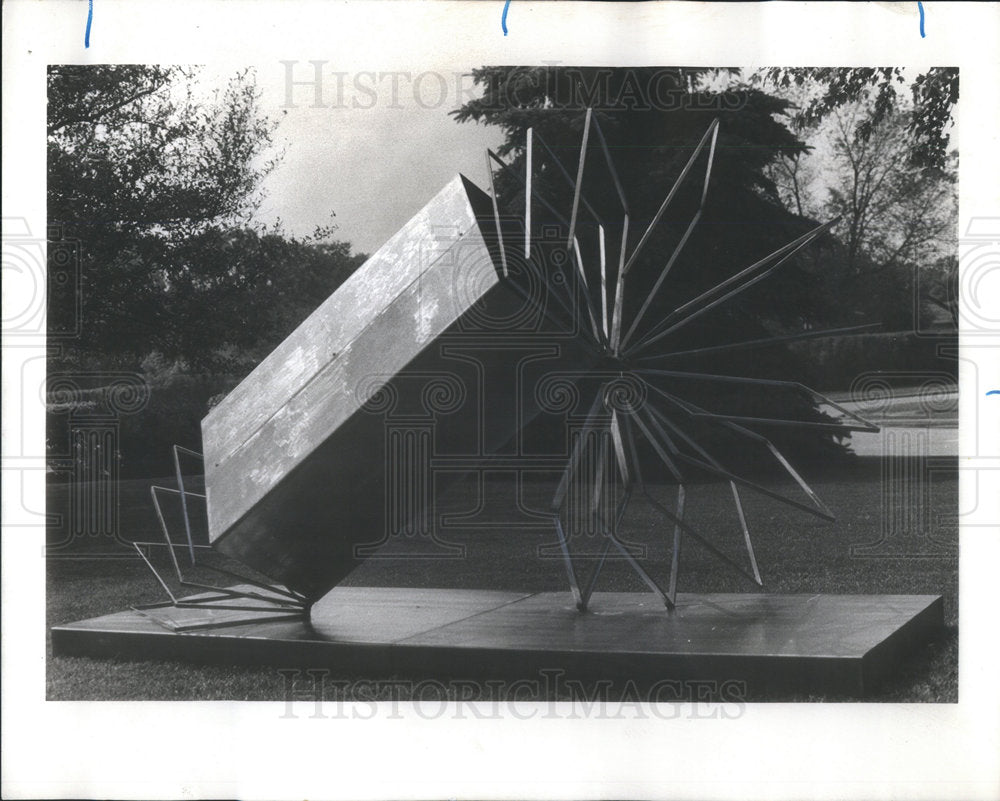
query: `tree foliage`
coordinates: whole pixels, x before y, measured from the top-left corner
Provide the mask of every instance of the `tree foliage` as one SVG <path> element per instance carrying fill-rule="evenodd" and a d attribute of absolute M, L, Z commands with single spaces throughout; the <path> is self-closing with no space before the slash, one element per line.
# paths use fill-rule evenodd
<path fill-rule="evenodd" d="M 259 114 L 257 88 L 248 71 L 235 76 L 223 92 L 208 100 L 195 97 L 197 72 L 183 68 L 127 65 L 72 65 L 51 67 L 48 76 L 48 140 L 49 220 L 58 223 L 80 223 L 116 231 L 155 231 L 161 234 L 185 235 L 205 224 L 245 222 L 255 207 L 261 182 L 277 162 L 270 152 L 275 125 Z"/>
<path fill-rule="evenodd" d="M 817 216 L 841 216 L 843 220 L 828 287 L 849 309 L 867 319 L 878 319 L 890 330 L 906 330 L 915 324 L 913 313 L 925 299 L 913 295 L 935 285 L 935 298 L 942 294 L 938 265 L 955 263 L 957 217 L 957 154 L 949 151 L 939 165 L 931 166 L 913 157 L 922 144 L 914 122 L 917 113 L 906 100 L 886 109 L 874 88 L 857 99 L 840 103 L 806 125 L 795 111 L 791 112 L 799 131 L 810 144 L 810 152 L 787 155 L 770 166 L 771 175 L 785 204 L 801 213 Z M 785 90 L 802 110 L 830 94 L 825 84 L 812 81 Z"/>
<path fill-rule="evenodd" d="M 225 87 L 209 94 L 201 88 L 198 70 L 141 65 L 53 66 L 48 74 L 48 213 L 50 225 L 50 261 L 69 242 L 78 244 L 80 297 L 67 303 L 49 302 L 49 330 L 73 330 L 71 316 L 81 315 L 77 350 L 107 357 L 141 358 L 152 350 L 195 367 L 243 364 L 274 344 L 358 265 L 345 243 L 324 243 L 328 229 L 307 240 L 288 238 L 278 229 L 264 231 L 249 224 L 262 195 L 261 183 L 281 158 L 274 148 L 275 123 L 260 112 L 253 74 L 245 71 L 234 76 Z"/>
<path fill-rule="evenodd" d="M 822 86 L 822 90 L 801 107 L 795 118 L 796 126 L 807 127 L 814 125 L 841 107 L 870 97 L 873 102 L 870 115 L 857 126 L 856 134 L 860 141 L 866 141 L 892 113 L 897 110 L 906 94 L 907 78 L 903 69 L 898 67 L 879 68 L 767 68 L 753 76 L 757 84 L 783 90 L 808 84 Z M 957 67 L 935 67 L 917 75 L 909 85 L 909 99 L 914 110 L 908 119 L 908 128 L 913 144 L 907 159 L 915 166 L 943 168 L 947 164 L 950 142 L 950 130 L 954 123 L 953 112 L 959 96 L 959 75 Z"/>

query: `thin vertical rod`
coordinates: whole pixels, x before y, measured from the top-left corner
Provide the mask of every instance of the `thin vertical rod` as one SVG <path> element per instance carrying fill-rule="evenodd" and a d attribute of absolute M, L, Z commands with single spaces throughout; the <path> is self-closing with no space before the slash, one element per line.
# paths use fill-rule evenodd
<path fill-rule="evenodd" d="M 610 430 L 615 452 L 616 459 L 623 484 L 628 485 L 632 482 L 625 454 L 624 444 L 621 429 L 620 422 L 617 414 L 617 410 L 613 409 L 610 426 Z"/>
<path fill-rule="evenodd" d="M 630 420 L 631 414 L 624 416 L 624 427 L 628 445 L 628 453 L 631 458 L 633 471 L 636 483 L 642 493 L 646 495 L 646 490 L 642 474 L 638 451 L 635 441 Z"/>
<path fill-rule="evenodd" d="M 599 236 L 600 279 L 602 314 L 602 324 L 606 341 L 609 336 L 609 324 L 608 309 L 607 286 L 605 230 L 603 225 L 599 225 L 598 231 Z"/>
<path fill-rule="evenodd" d="M 185 489 L 182 472 L 180 467 L 179 452 L 179 447 L 175 443 L 173 450 L 175 473 L 180 495 L 184 524 L 191 563 L 195 564 L 196 560 L 190 523 Z"/>
<path fill-rule="evenodd" d="M 611 352 L 617 357 L 620 347 L 619 347 L 623 309 L 623 297 L 625 282 L 625 273 L 624 268 L 629 228 L 629 216 L 626 212 L 623 221 L 623 229 L 621 242 L 612 319 L 612 327 L 610 341 Z"/>
<path fill-rule="evenodd" d="M 168 551 L 176 573 L 179 579 L 183 580 L 182 574 L 174 549 L 174 545 L 169 535 L 169 531 L 160 505 L 157 493 L 157 489 L 169 489 L 156 486 L 150 486 L 150 492 L 155 510 Z"/>
<path fill-rule="evenodd" d="M 676 602 L 676 589 L 679 570 L 679 566 L 681 550 L 681 527 L 675 524 L 674 528 L 670 575 L 668 587 L 668 593 L 672 601 Z M 678 490 L 676 508 L 676 513 L 679 519 L 683 521 L 686 493 L 685 488 L 683 484 L 678 484 Z"/>
<path fill-rule="evenodd" d="M 503 273 L 504 277 L 508 277 L 509 273 L 507 263 L 500 219 L 497 195 L 494 181 L 493 168 L 489 154 L 486 154 L 486 163 L 495 224 L 497 235 Z"/>
<path fill-rule="evenodd" d="M 530 259 L 531 241 L 531 212 L 532 190 L 532 172 L 533 168 L 532 145 L 532 140 L 533 128 L 528 128 L 526 136 L 526 168 L 525 191 L 525 258 Z"/>
<path fill-rule="evenodd" d="M 571 214 L 569 232 L 567 240 L 567 249 L 573 243 L 583 178 L 590 126 L 592 115 L 592 108 L 588 108 L 586 112 L 583 135 L 579 160 Z"/>
<path fill-rule="evenodd" d="M 602 430 L 599 435 L 600 439 L 597 447 L 596 474 L 594 484 L 594 490 L 592 494 L 590 511 L 592 516 L 597 517 L 599 508 L 605 485 L 605 470 L 607 458 L 607 442 Z"/>
<path fill-rule="evenodd" d="M 582 284 L 582 288 L 585 299 L 588 314 L 594 336 L 598 342 L 603 344 L 605 341 L 601 337 L 591 294 L 586 276 L 582 258 L 579 247 L 578 240 L 575 236 L 572 240 L 572 248 L 578 273 Z"/>

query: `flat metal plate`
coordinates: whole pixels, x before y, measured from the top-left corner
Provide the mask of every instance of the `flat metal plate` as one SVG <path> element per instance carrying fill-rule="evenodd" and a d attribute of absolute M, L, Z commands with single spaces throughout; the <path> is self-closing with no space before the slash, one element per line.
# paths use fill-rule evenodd
<path fill-rule="evenodd" d="M 867 693 L 892 672 L 907 652 L 943 626 L 941 596 L 885 595 L 679 594 L 676 612 L 670 614 L 648 593 L 594 593 L 588 614 L 575 611 L 569 592 L 526 593 L 476 590 L 337 587 L 312 608 L 311 625 L 298 621 L 254 623 L 176 635 L 136 612 L 125 612 L 52 628 L 54 654 L 187 659 L 210 662 L 291 665 L 362 671 L 366 677 L 415 674 L 468 677 L 491 675 L 537 679 L 541 670 L 624 679 L 692 679 L 745 681 L 749 692 Z M 204 618 L 202 610 L 173 610 L 173 620 Z"/>

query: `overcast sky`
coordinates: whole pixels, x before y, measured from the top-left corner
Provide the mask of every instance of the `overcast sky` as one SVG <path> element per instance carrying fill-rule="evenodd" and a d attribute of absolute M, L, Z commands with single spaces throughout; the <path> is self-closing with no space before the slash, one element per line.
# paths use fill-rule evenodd
<path fill-rule="evenodd" d="M 278 63 L 256 67 L 262 111 L 280 123 L 275 140 L 285 147 L 285 157 L 264 184 L 268 195 L 257 216 L 264 223 L 280 217 L 289 232 L 302 236 L 331 221 L 331 212 L 336 213 L 336 238 L 350 242 L 356 252 L 371 253 L 379 247 L 460 171 L 484 189 L 486 185 L 485 148 L 498 146 L 503 139 L 499 129 L 471 123 L 459 124 L 447 113 L 464 102 L 460 94 L 472 91 L 471 75 L 463 78 L 453 69 L 404 74 L 348 73 L 339 78 L 329 64 L 323 65 L 322 101 L 327 108 L 315 108 L 315 84 L 293 85 L 290 108 L 287 81 L 289 70 L 293 81 L 315 81 L 315 67 L 303 60 L 290 65 Z M 206 83 L 222 79 L 222 74 L 206 76 Z"/>

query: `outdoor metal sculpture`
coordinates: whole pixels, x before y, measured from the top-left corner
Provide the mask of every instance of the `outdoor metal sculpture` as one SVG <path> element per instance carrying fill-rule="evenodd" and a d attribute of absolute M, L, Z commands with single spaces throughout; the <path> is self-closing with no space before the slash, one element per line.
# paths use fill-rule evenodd
<path fill-rule="evenodd" d="M 498 336 L 497 319 L 512 319 L 526 305 L 560 325 L 571 319 L 580 322 L 576 339 L 562 342 L 550 377 L 563 375 L 581 391 L 592 393 L 585 420 L 571 447 L 550 507 L 558 545 L 577 608 L 585 610 L 611 551 L 616 551 L 670 609 L 675 605 L 683 536 L 697 541 L 728 567 L 763 587 L 740 494 L 743 487 L 828 521 L 833 515 L 771 441 L 753 428 L 758 425 L 817 427 L 845 432 L 878 429 L 822 395 L 798 383 L 662 368 L 661 362 L 682 356 L 755 347 L 860 330 L 867 325 L 671 351 L 669 343 L 675 333 L 768 277 L 838 221 L 826 222 L 674 309 L 640 336 L 641 325 L 704 211 L 720 122 L 710 125 L 650 222 L 630 248 L 630 207 L 598 119 L 587 110 L 575 179 L 536 131 L 527 130 L 523 223 L 515 226 L 499 212 L 492 165 L 513 169 L 489 150 L 490 197 L 461 177 L 450 183 L 427 207 L 372 257 L 203 421 L 208 531 L 213 550 L 235 558 L 288 587 L 283 590 L 258 582 L 259 592 L 214 587 L 209 604 L 240 598 L 231 608 L 251 607 L 256 614 L 300 614 L 365 558 L 359 547 L 386 515 L 387 480 L 383 464 L 369 452 L 376 436 L 390 436 L 373 411 L 387 400 L 426 406 L 435 390 L 406 388 L 405 375 L 440 375 L 440 353 L 427 346 L 438 339 Z M 685 381 L 766 387 L 799 393 L 843 415 L 828 422 L 712 412 L 685 398 Z M 707 155 L 697 210 L 634 315 L 626 314 L 630 271 L 705 151 Z M 745 568 L 685 520 L 686 484 L 694 472 L 705 472 L 729 484 L 747 560 Z M 692 422 L 707 422 L 766 450 L 803 491 L 804 500 L 788 497 L 725 468 L 688 429 Z M 664 586 L 641 565 L 619 535 L 623 517 L 636 492 L 648 499 L 673 526 L 670 574 Z M 618 194 L 621 218 L 612 226 L 599 216 L 584 191 L 587 156 L 598 148 Z M 604 541 L 590 575 L 583 579 L 565 529 L 575 503 L 596 522 Z M 572 207 L 560 210 L 532 186 L 535 147 L 542 148 L 572 191 Z M 655 499 L 644 486 L 637 444 L 645 440 L 678 488 L 673 511 Z M 495 451 L 540 411 L 534 407 L 484 431 L 481 456 Z M 192 564 L 196 558 L 178 461 L 178 492 L 185 507 L 186 542 L 174 543 L 161 514 L 164 537 L 179 578 L 183 578 L 174 552 L 186 548 Z M 532 217 L 543 206 L 566 236 L 557 242 Z M 582 248 L 579 233 L 584 220 L 596 233 L 596 246 Z M 620 484 L 620 498 L 611 506 L 607 502 L 613 478 Z M 493 306 L 492 322 L 481 320 L 483 305 Z M 585 474 L 586 493 L 569 493 Z M 620 243 L 616 253 L 608 253 L 607 241 Z"/>

